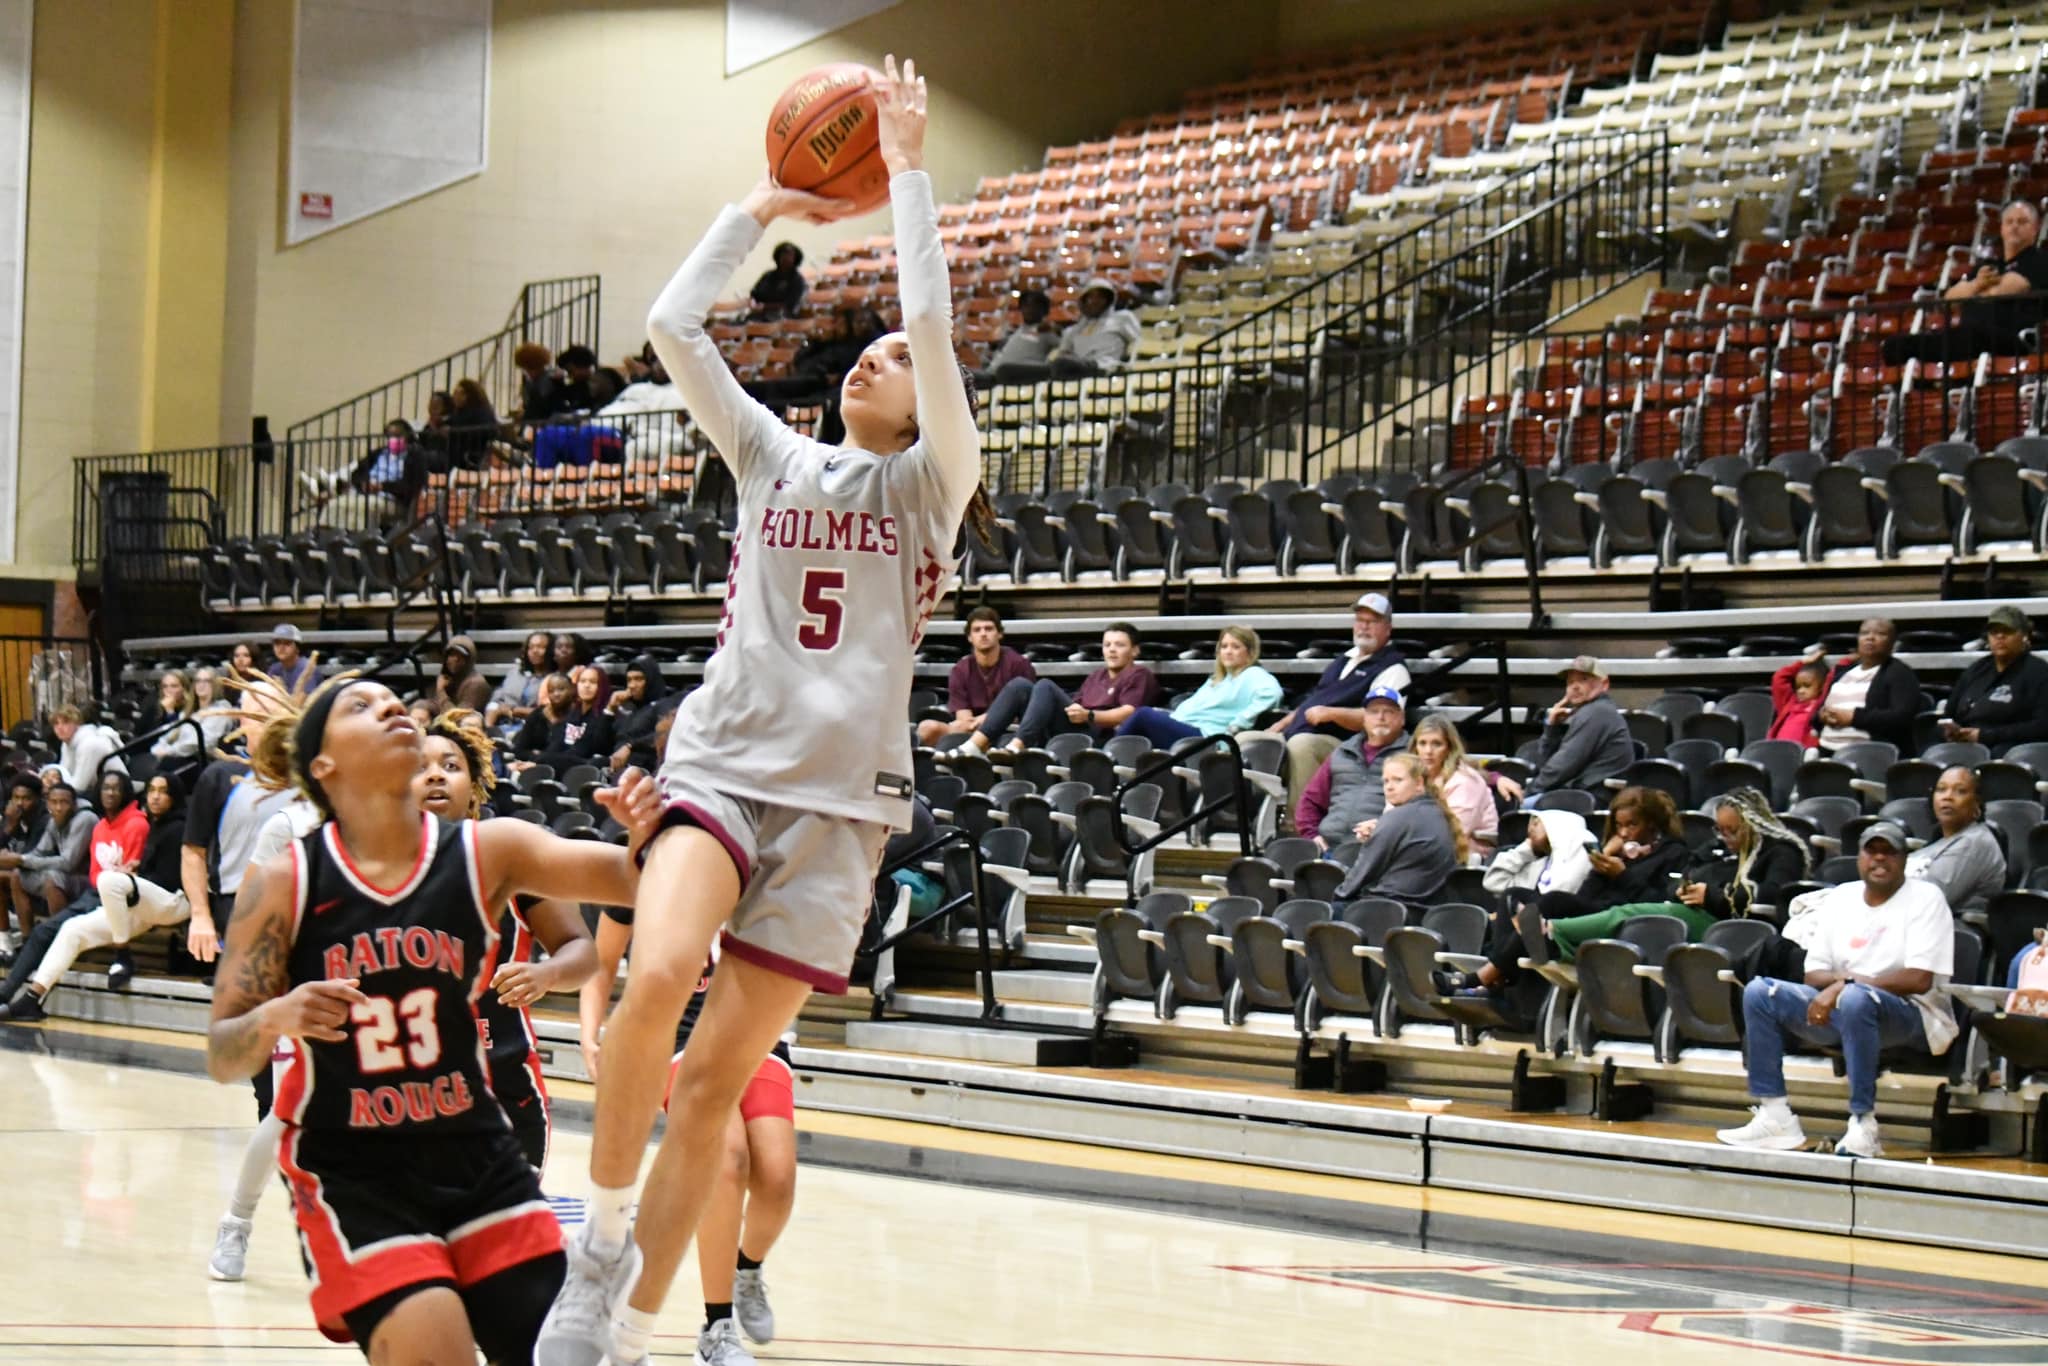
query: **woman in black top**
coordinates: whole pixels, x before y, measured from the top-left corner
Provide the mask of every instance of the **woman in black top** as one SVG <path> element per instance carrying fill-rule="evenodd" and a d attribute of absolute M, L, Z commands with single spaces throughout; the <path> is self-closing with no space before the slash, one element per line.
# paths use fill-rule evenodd
<path fill-rule="evenodd" d="M 552 729 L 549 749 L 536 757 L 560 773 L 579 764 L 591 764 L 602 768 L 611 752 L 612 718 L 604 711 L 598 688 L 604 671 L 590 664 L 576 674 L 574 700 L 562 718 Z"/>
<path fill-rule="evenodd" d="M 628 669 L 626 689 L 614 694 L 608 709 L 613 715 L 611 764 L 614 769 L 635 766 L 651 771 L 659 764 L 653 743 L 656 728 L 663 714 L 679 702 L 681 698 L 670 699 L 659 661 L 649 655 L 634 660 Z"/>
<path fill-rule="evenodd" d="M 547 761 L 545 756 L 555 745 L 555 739 L 570 710 L 574 696 L 574 689 L 567 674 L 557 672 L 546 675 L 540 686 L 540 704 L 529 713 L 514 738 L 512 748 L 516 757 L 512 767 L 516 769 Z"/>
<path fill-rule="evenodd" d="M 752 287 L 751 298 L 755 306 L 750 316 L 758 321 L 794 315 L 800 307 L 808 286 L 799 269 L 804 255 L 796 244 L 785 241 L 776 245 L 773 255 L 774 268 L 762 274 Z"/>
<path fill-rule="evenodd" d="M 1949 697 L 1946 717 L 1941 727 L 1944 740 L 1982 743 L 1996 757 L 2001 757 L 2016 744 L 2048 739 L 2048 664 L 2031 654 L 2032 623 L 2019 608 L 2003 604 L 1991 610 L 1986 630 L 1987 655 L 1969 665 L 1959 677 Z"/>

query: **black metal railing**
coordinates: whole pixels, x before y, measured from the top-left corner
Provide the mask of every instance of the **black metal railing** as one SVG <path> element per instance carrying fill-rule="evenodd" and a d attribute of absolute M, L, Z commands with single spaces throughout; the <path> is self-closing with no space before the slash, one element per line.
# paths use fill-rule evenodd
<path fill-rule="evenodd" d="M 40 720 L 56 707 L 97 702 L 106 697 L 107 675 L 97 642 L 84 638 L 47 635 L 0 635 L 0 729 L 11 729 L 22 722 Z"/>
<path fill-rule="evenodd" d="M 1125 905 L 1136 906 L 1140 855 L 1157 848 L 1176 835 L 1210 821 L 1221 811 L 1234 812 L 1241 855 L 1250 858 L 1256 851 L 1252 827 L 1254 810 L 1251 785 L 1246 778 L 1242 751 L 1235 737 L 1226 733 L 1189 738 L 1167 750 L 1148 753 L 1128 778 L 1120 781 L 1111 797 L 1111 834 L 1128 863 Z M 1218 749 L 1226 751 L 1232 756 L 1233 783 L 1221 800 L 1210 800 L 1210 794 L 1203 790 L 1191 809 L 1172 821 L 1162 822 L 1155 833 L 1134 840 L 1126 821 L 1124 802 L 1130 791 L 1180 767 L 1188 760 Z"/>
<path fill-rule="evenodd" d="M 2040 376 L 2048 366 L 2047 328 L 2024 324 L 2048 311 L 2048 292 L 2006 296 L 1995 302 L 1943 299 L 1931 289 L 1912 299 L 1828 303 L 1824 279 L 1815 279 L 1808 297 L 1785 298 L 1765 281 L 1744 291 L 1710 288 L 1686 311 L 1627 318 L 1599 329 L 1549 332 L 1532 348 L 1501 347 L 1467 369 L 1449 410 L 1437 410 L 1448 440 L 1436 452 L 1457 469 L 1504 457 L 1551 470 L 1601 460 L 1623 469 L 1645 460 L 1673 459 L 1686 468 L 1723 455 L 1758 463 L 1796 449 L 1834 457 L 1862 447 L 1885 445 L 1908 453 L 1944 440 L 1968 440 L 1987 450 L 2010 437 L 2040 434 L 2048 408 Z M 1950 269 L 1958 279 L 1975 267 L 1960 261 Z"/>
<path fill-rule="evenodd" d="M 984 878 L 978 841 L 963 829 L 947 826 L 931 841 L 882 864 L 877 876 L 884 878 L 904 868 L 922 869 L 924 861 L 957 845 L 966 848 L 968 888 L 942 901 L 937 907 L 860 950 L 860 957 L 874 960 L 912 935 L 963 911 L 972 915 L 976 929 L 982 1022 L 999 1023 L 1002 1009 L 994 991 L 994 960 L 989 941 L 989 912 L 982 902 Z M 878 1019 L 887 1004 L 879 993 L 872 1006 Z"/>
<path fill-rule="evenodd" d="M 81 570 L 97 569 L 105 552 L 140 557 L 196 551 L 209 538 L 218 539 L 237 527 L 254 527 L 260 490 L 251 446 L 201 448 L 88 457 L 74 461 L 73 559 Z"/>
<path fill-rule="evenodd" d="M 508 414 L 518 406 L 521 376 L 513 361 L 514 350 L 523 342 L 537 342 L 557 353 L 571 344 L 597 345 L 601 331 L 600 280 L 596 274 L 533 282 L 524 286 L 503 327 L 493 334 L 324 411 L 290 425 L 285 435 L 292 440 L 380 437 L 388 422 L 402 418 L 417 427 L 424 423 L 431 395 L 450 391 L 460 379 L 478 381 L 498 412 Z"/>

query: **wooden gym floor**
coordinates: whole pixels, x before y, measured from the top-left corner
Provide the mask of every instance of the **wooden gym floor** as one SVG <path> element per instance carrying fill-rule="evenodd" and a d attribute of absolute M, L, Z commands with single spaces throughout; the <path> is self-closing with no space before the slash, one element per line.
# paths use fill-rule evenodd
<path fill-rule="evenodd" d="M 803 1110 L 804 1167 L 796 1217 L 767 1270 L 783 1337 L 757 1353 L 763 1362 L 985 1366 L 999 1363 L 1312 1366 L 1464 1360 L 1577 1364 L 1623 1353 L 1644 1366 L 1809 1360 L 1885 1363 L 2048 1363 L 2048 1262 L 1317 1176 Z M 0 1269 L 0 1362 L 339 1363 L 362 1358 L 315 1333 L 281 1191 L 265 1193 L 245 1283 L 222 1286 L 204 1274 L 213 1231 L 254 1117 L 248 1089 L 208 1083 L 192 1036 L 70 1023 L 0 1030 L 0 1154 L 16 1242 Z M 562 1083 L 548 1193 L 572 1198 L 584 1190 L 588 1088 Z M 699 1316 L 694 1267 L 686 1267 L 661 1325 L 656 1360 L 688 1362 Z"/>

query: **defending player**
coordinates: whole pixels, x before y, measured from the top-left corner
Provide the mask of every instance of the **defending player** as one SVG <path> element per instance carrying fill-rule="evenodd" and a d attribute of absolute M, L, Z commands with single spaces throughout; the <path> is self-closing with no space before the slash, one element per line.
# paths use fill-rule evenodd
<path fill-rule="evenodd" d="M 507 1115 L 528 1162 L 543 1175 L 551 1136 L 551 1109 L 528 1007 L 546 994 L 579 990 L 597 965 L 591 937 L 576 904 L 516 897 L 506 910 L 511 932 L 491 986 L 477 1004 L 489 1059 L 492 1089 Z M 492 741 L 480 727 L 470 723 L 476 712 L 451 708 L 428 725 L 415 791 L 423 809 L 440 820 L 482 820 L 495 780 L 491 762 Z M 546 949 L 546 961 L 534 962 L 534 943 Z"/>
<path fill-rule="evenodd" d="M 520 821 L 442 823 L 422 811 L 414 794 L 423 738 L 400 700 L 380 682 L 343 676 L 320 688 L 301 713 L 273 717 L 251 754 L 258 772 L 288 776 L 329 820 L 243 881 L 217 982 L 208 1042 L 208 1072 L 222 1082 L 249 1077 L 265 1065 L 277 1039 L 290 1039 L 294 1057 L 275 1103 L 287 1123 L 278 1161 L 292 1187 L 316 1319 L 330 1338 L 355 1340 L 375 1363 L 468 1362 L 479 1345 L 491 1362 L 528 1362 L 541 1311 L 561 1278 L 561 1232 L 489 1086 L 474 1006 L 492 978 L 502 909 L 515 893 L 630 903 L 636 889 L 632 849 L 559 838 Z M 601 798 L 638 845 L 658 826 L 657 789 L 635 769 Z"/>
<path fill-rule="evenodd" d="M 971 499 L 985 516 L 973 404 L 953 354 L 949 280 L 929 181 L 922 170 L 927 94 L 912 65 L 889 58 L 875 83 L 880 151 L 890 173 L 904 329 L 871 343 L 841 385 L 845 443 L 833 448 L 797 435 L 742 391 L 703 326 L 706 313 L 771 221 L 790 214 L 828 222 L 850 206 L 763 182 L 719 217 L 654 305 L 648 324 L 654 346 L 696 420 L 733 473 L 740 514 L 718 651 L 676 717 L 662 773 L 665 829 L 650 844 L 637 908 L 635 967 L 607 1033 L 597 1091 L 589 1224 L 570 1249 L 571 1271 L 536 1348 L 542 1366 L 631 1366 L 644 1358 L 652 1324 L 716 1183 L 729 1117 L 758 1067 L 813 989 L 844 991 L 876 866 L 889 830 L 907 825 L 913 789 L 906 717 L 915 644 L 952 570 L 952 542 Z M 627 1212 L 660 1095 L 676 1026 L 721 926 L 724 955 L 674 1082 L 670 1122 L 641 1199 L 664 1216 L 630 1228 Z"/>

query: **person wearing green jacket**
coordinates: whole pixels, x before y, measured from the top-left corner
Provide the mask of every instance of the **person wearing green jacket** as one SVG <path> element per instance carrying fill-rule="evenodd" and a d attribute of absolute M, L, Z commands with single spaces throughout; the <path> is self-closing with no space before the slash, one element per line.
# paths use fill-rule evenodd
<path fill-rule="evenodd" d="M 1170 711 L 1152 707 L 1140 707 L 1117 727 L 1116 735 L 1135 734 L 1147 737 L 1155 747 L 1168 748 L 1180 741 L 1205 735 L 1232 734 L 1250 727 L 1260 716 L 1279 702 L 1283 691 L 1278 680 L 1258 664 L 1260 645 L 1258 634 L 1248 626 L 1225 626 L 1219 636 L 1213 674 L 1195 693 Z"/>

